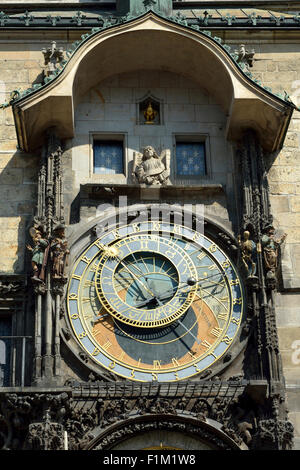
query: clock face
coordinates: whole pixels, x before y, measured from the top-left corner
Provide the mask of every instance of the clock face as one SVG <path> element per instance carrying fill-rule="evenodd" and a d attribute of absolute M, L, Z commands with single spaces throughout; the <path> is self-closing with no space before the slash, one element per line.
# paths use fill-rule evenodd
<path fill-rule="evenodd" d="M 78 341 L 94 362 L 127 379 L 145 382 L 154 381 L 163 382 L 184 380 L 209 368 L 224 356 L 238 334 L 243 314 L 243 292 L 241 283 L 234 266 L 224 252 L 210 239 L 187 227 L 156 221 L 148 221 L 121 227 L 104 233 L 79 258 L 73 270 L 69 283 L 67 297 L 69 319 Z"/>

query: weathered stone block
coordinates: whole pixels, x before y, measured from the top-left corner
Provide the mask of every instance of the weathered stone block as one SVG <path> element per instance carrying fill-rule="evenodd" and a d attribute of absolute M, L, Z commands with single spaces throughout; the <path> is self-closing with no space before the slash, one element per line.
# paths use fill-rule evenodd
<path fill-rule="evenodd" d="M 12 168 L 5 168 L 0 174 L 0 181 L 2 181 L 7 185 L 15 185 L 22 184 L 23 180 L 23 171 L 22 169 Z"/>
<path fill-rule="evenodd" d="M 300 227 L 300 213 L 277 213 L 276 216 L 276 220 L 278 221 L 279 227 Z"/>
<path fill-rule="evenodd" d="M 300 164 L 300 151 L 298 150 L 284 150 L 280 153 L 279 157 L 279 161 L 280 165 L 285 166 L 299 166 Z"/>
<path fill-rule="evenodd" d="M 292 211 L 293 212 L 300 212 L 300 195 L 298 196 L 290 196 L 289 201 L 290 208 Z"/>
<path fill-rule="evenodd" d="M 279 212 L 289 212 L 289 201 L 288 196 L 270 196 L 271 208 L 272 206 L 273 213 L 277 214 Z"/>
<path fill-rule="evenodd" d="M 19 69 L 21 70 L 13 70 L 13 72 L 9 69 L 3 69 L 1 72 L 1 80 L 5 82 L 6 83 L 17 83 L 28 82 L 28 71 L 23 68 Z"/>
<path fill-rule="evenodd" d="M 291 252 L 293 265 L 295 274 L 299 276 L 300 276 L 300 245 L 298 244 L 296 244 L 291 246 Z M 297 225 L 300 226 L 300 224 Z"/>
<path fill-rule="evenodd" d="M 296 192 L 296 184 L 294 183 L 279 183 L 271 181 L 269 181 L 270 193 L 273 194 L 295 194 Z M 299 194 L 300 192 L 300 183 L 299 185 Z"/>
<path fill-rule="evenodd" d="M 300 243 L 300 227 L 291 227 L 281 226 L 282 229 L 288 234 L 287 243 L 290 244 L 296 243 Z"/>
<path fill-rule="evenodd" d="M 298 133 L 292 132 L 288 132 L 285 141 L 285 146 L 288 147 L 294 147 L 298 148 L 299 146 L 299 137 Z"/>
<path fill-rule="evenodd" d="M 272 82 L 285 83 L 289 83 L 294 80 L 297 79 L 297 72 L 295 71 L 288 71 L 284 72 L 275 72 L 277 73 L 271 72 L 267 72 L 263 73 L 263 82 Z"/>
<path fill-rule="evenodd" d="M 4 125 L 0 126 L 0 131 L 1 139 L 4 140 L 15 140 L 16 138 L 16 131 L 14 126 L 8 125 Z"/>
<path fill-rule="evenodd" d="M 291 355 L 295 349 L 295 341 L 299 341 L 299 351 L 300 349 L 300 326 L 298 327 L 282 327 L 278 328 L 278 337 L 281 350 L 290 351 Z M 300 363 L 300 354 L 299 356 L 299 365 Z M 291 360 L 292 362 L 292 357 Z"/>
<path fill-rule="evenodd" d="M 281 61 L 277 63 L 278 70 L 279 72 L 292 71 L 297 71 L 298 67 L 298 66 L 297 62 L 293 61 Z"/>
<path fill-rule="evenodd" d="M 267 71 L 267 65 L 268 61 L 266 60 L 256 60 L 258 61 L 254 61 L 253 68 L 252 67 L 253 72 L 259 71 L 263 72 Z"/>
<path fill-rule="evenodd" d="M 300 412 L 290 412 L 289 414 L 289 418 L 292 422 L 294 427 L 294 431 L 295 435 L 300 436 Z"/>
<path fill-rule="evenodd" d="M 268 176 L 270 181 L 277 181 L 281 183 L 283 182 L 288 183 L 300 181 L 300 168 L 296 168 L 289 166 L 285 166 L 287 167 L 275 167 L 270 169 Z"/>

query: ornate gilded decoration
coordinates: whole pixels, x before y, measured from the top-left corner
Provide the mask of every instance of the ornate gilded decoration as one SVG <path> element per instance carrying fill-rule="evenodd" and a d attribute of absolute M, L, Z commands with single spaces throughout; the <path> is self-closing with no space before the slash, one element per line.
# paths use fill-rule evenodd
<path fill-rule="evenodd" d="M 148 90 L 148 93 L 139 99 L 137 102 L 136 110 L 137 114 L 137 125 L 158 125 L 162 124 L 163 104 L 163 100 L 155 96 Z"/>
<path fill-rule="evenodd" d="M 132 381 L 145 382 L 173 382 L 184 380 L 205 371 L 220 363 L 239 335 L 243 319 L 244 299 L 243 288 L 233 264 L 217 245 L 208 238 L 185 226 L 171 224 L 161 221 L 152 220 L 137 224 L 121 225 L 116 229 L 104 233 L 81 254 L 73 268 L 68 288 L 67 298 L 69 323 L 86 357 L 85 364 L 104 368 L 112 373 Z M 111 252 L 114 247 L 116 256 L 108 257 L 106 253 Z"/>
<path fill-rule="evenodd" d="M 151 101 L 149 101 L 148 105 L 145 111 L 144 110 L 145 124 L 154 124 L 155 117 L 156 117 L 158 113 L 157 111 L 153 109 Z"/>

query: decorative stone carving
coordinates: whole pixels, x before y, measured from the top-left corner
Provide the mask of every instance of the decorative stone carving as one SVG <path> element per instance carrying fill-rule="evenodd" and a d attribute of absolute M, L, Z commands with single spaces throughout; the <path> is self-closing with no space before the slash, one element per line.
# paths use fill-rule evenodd
<path fill-rule="evenodd" d="M 41 49 L 44 56 L 44 63 L 45 67 L 44 72 L 44 77 L 52 75 L 56 70 L 57 69 L 57 65 L 61 63 L 63 61 L 64 57 L 63 49 L 62 47 L 58 48 L 56 46 L 56 42 L 52 40 L 51 47 Z"/>
<path fill-rule="evenodd" d="M 254 241 L 250 239 L 250 231 L 244 231 L 243 236 L 243 241 L 239 235 L 238 241 L 241 251 L 241 259 L 242 265 L 245 271 L 248 278 L 253 277 L 256 273 L 256 245 Z"/>
<path fill-rule="evenodd" d="M 186 423 L 182 421 L 175 421 L 171 419 L 164 418 L 164 419 L 154 420 L 151 422 L 135 422 L 129 423 L 119 428 L 114 430 L 110 433 L 100 437 L 97 443 L 93 449 L 96 450 L 108 450 L 121 440 L 124 440 L 142 432 L 146 432 L 162 430 L 166 430 L 170 432 L 183 432 L 192 436 L 211 443 L 216 448 L 223 450 L 229 450 L 233 448 L 230 444 L 225 442 L 217 433 L 215 433 L 210 429 L 203 428 L 201 424 L 196 422 L 190 423 Z"/>
<path fill-rule="evenodd" d="M 31 236 L 33 240 L 34 246 L 28 244 L 27 248 L 32 254 L 31 262 L 32 266 L 33 274 L 32 280 L 35 282 L 44 282 L 45 278 L 45 269 L 48 259 L 49 247 L 49 243 L 42 232 L 40 228 L 31 227 L 29 231 Z"/>
<path fill-rule="evenodd" d="M 250 51 L 247 50 L 244 44 L 240 44 L 239 49 L 234 52 L 237 54 L 237 62 L 241 64 L 244 64 L 247 68 L 252 67 L 253 67 L 254 58 L 255 50 L 253 49 Z"/>
<path fill-rule="evenodd" d="M 36 450 L 64 450 L 64 428 L 62 424 L 56 423 L 51 422 L 49 413 L 45 413 L 47 414 L 42 422 L 32 423 L 29 426 L 28 431 L 27 444 L 29 449 Z"/>
<path fill-rule="evenodd" d="M 6 280 L 0 280 L 0 296 L 3 296 L 15 294 L 15 293 L 24 289 L 24 285 L 19 281 L 12 281 L 8 280 L 4 279 Z"/>
<path fill-rule="evenodd" d="M 136 181 L 141 184 L 145 184 L 149 186 L 153 185 L 163 185 L 169 183 L 170 167 L 170 152 L 167 150 L 163 151 L 160 156 L 156 152 L 152 146 L 148 146 L 143 149 L 143 153 L 134 153 L 133 172 L 133 176 Z"/>
<path fill-rule="evenodd" d="M 98 421 L 96 412 L 92 410 L 69 408 L 65 421 L 65 428 L 68 434 L 68 446 L 69 450 L 79 450 L 85 447 L 87 442 L 91 440 L 90 433 L 92 429 L 96 427 Z"/>
<path fill-rule="evenodd" d="M 255 436 L 256 446 L 262 449 L 275 449 L 279 448 L 284 450 L 288 450 L 292 448 L 292 443 L 294 430 L 293 426 L 291 422 L 287 420 L 265 419 L 261 419 L 258 423 L 257 428 L 257 432 Z"/>
<path fill-rule="evenodd" d="M 51 247 L 52 269 L 52 278 L 56 280 L 61 280 L 65 281 L 67 280 L 65 271 L 68 264 L 68 258 L 69 252 L 68 245 L 67 241 L 65 237 L 65 229 L 64 225 L 60 224 L 53 230 L 53 237 L 51 241 Z"/>
<path fill-rule="evenodd" d="M 279 252 L 280 246 L 286 238 L 287 234 L 282 235 L 280 238 L 276 239 L 275 236 L 275 230 L 272 225 L 268 225 L 265 229 L 261 239 L 262 249 L 263 247 L 263 255 L 264 263 L 266 270 L 266 274 L 267 282 L 270 287 L 275 287 L 276 283 L 278 263 Z"/>

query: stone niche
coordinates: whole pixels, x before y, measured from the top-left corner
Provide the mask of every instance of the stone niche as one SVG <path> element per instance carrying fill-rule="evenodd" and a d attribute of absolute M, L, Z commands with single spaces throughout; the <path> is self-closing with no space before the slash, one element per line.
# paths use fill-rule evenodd
<path fill-rule="evenodd" d="M 171 155 L 170 166 L 170 183 L 185 186 L 213 183 L 227 185 L 228 173 L 232 173 L 230 153 L 231 149 L 225 137 L 225 115 L 218 103 L 193 81 L 179 74 L 155 70 L 140 70 L 138 71 L 111 76 L 89 90 L 78 105 L 75 111 L 76 136 L 72 142 L 72 167 L 76 174 L 75 185 L 91 183 L 116 184 L 133 184 L 132 171 L 134 152 L 140 152 L 145 146 L 152 145 L 158 154 L 168 149 Z M 122 140 L 124 151 L 124 171 L 120 174 L 95 174 L 93 166 L 93 143 L 94 139 L 115 140 Z M 206 174 L 202 175 L 178 176 L 176 172 L 176 144 L 178 139 L 190 142 L 205 142 Z M 140 102 L 148 103 L 150 96 L 154 101 L 154 109 L 159 112 L 159 119 L 148 125 L 140 121 Z"/>

